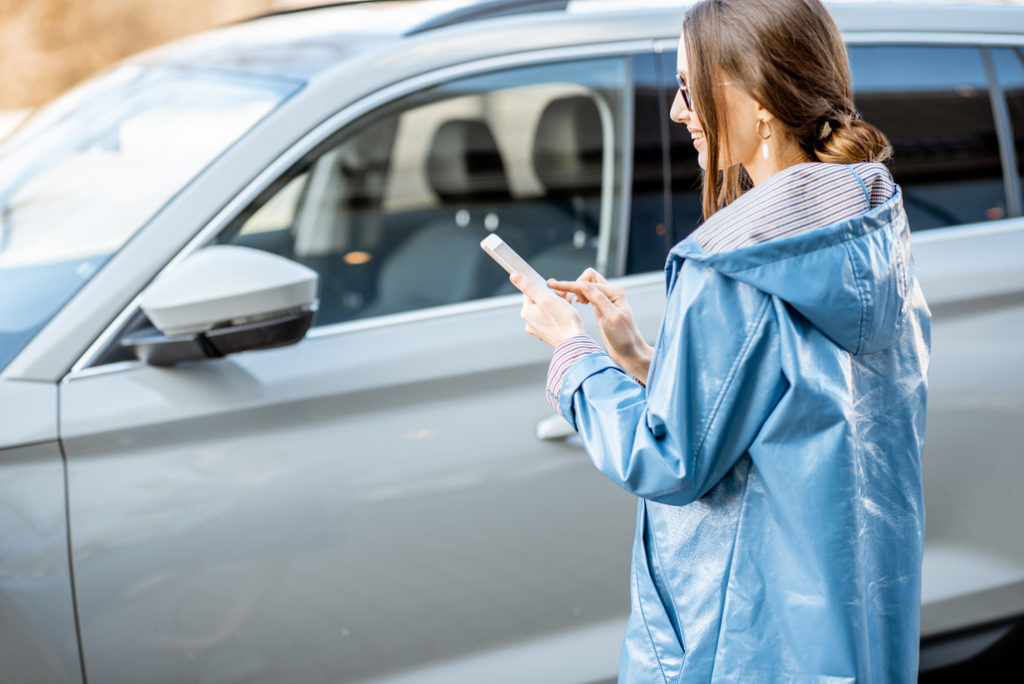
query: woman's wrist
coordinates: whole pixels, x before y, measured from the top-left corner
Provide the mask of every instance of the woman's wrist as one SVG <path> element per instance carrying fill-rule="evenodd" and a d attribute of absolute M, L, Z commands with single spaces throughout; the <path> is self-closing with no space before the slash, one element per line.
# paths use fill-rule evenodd
<path fill-rule="evenodd" d="M 653 348 L 641 339 L 634 347 L 630 355 L 620 361 L 620 365 L 634 377 L 644 381 L 647 377 L 653 353 Z"/>
<path fill-rule="evenodd" d="M 552 346 L 556 348 L 575 338 L 588 335 L 582 323 L 578 326 L 571 326 L 563 329 L 557 337 Z"/>

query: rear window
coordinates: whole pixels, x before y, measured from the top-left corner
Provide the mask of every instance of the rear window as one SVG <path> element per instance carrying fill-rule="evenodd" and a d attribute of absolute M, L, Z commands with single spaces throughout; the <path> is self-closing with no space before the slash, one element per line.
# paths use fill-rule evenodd
<path fill-rule="evenodd" d="M 849 51 L 856 104 L 865 119 L 880 128 L 889 138 L 895 152 L 890 166 L 894 177 L 903 189 L 905 206 L 912 230 L 1002 219 L 1008 215 L 998 138 L 990 97 L 988 78 L 979 48 L 962 46 L 882 46 L 850 46 Z"/>

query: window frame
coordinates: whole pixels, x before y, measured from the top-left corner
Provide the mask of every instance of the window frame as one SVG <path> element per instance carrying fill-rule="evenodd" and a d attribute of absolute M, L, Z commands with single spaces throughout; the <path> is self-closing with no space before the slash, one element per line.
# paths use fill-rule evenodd
<path fill-rule="evenodd" d="M 992 49 L 1009 49 L 1024 50 L 1024 41 L 1011 45 L 992 45 L 980 46 L 983 62 L 989 82 L 989 89 L 1000 147 L 1000 152 L 1004 176 L 1004 184 L 1007 195 L 1007 209 L 1008 217 L 1024 216 L 1024 191 L 1022 191 L 1022 176 L 1019 170 L 1012 122 L 1004 89 L 991 54 Z"/>
<path fill-rule="evenodd" d="M 339 135 L 343 128 L 387 105 L 421 90 L 463 78 L 548 63 L 601 58 L 620 58 L 626 63 L 623 87 L 624 105 L 620 122 L 623 154 L 619 170 L 622 179 L 617 216 L 613 216 L 608 255 L 609 277 L 620 277 L 624 272 L 628 239 L 628 220 L 631 202 L 633 101 L 632 56 L 653 51 L 655 39 L 591 43 L 567 47 L 536 50 L 480 59 L 408 77 L 351 103 L 304 134 L 229 200 L 159 272 L 153 280 L 177 266 L 195 251 L 213 243 L 221 232 L 254 201 L 297 163 L 328 140 Z M 457 315 L 507 305 L 507 295 L 325 325 L 310 329 L 306 337 L 315 338 L 344 334 L 352 331 L 393 326 L 421 320 Z M 143 288 L 85 351 L 70 369 L 69 375 L 91 374 L 116 371 L 143 363 L 139 361 L 124 361 L 100 364 L 104 355 L 129 328 L 140 312 L 141 299 L 148 288 Z"/>

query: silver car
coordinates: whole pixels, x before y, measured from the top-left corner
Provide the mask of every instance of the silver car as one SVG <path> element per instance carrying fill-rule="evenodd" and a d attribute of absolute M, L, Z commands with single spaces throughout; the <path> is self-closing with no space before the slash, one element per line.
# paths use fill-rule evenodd
<path fill-rule="evenodd" d="M 594 682 L 614 678 L 626 614 L 634 501 L 599 476 L 567 425 L 543 400 L 548 348 L 522 332 L 519 297 L 477 244 L 496 231 L 546 276 L 573 277 L 592 265 L 624 285 L 643 329 L 654 335 L 663 305 L 665 254 L 699 221 L 698 166 L 687 133 L 667 119 L 682 3 L 637 1 L 357 2 L 269 16 L 224 27 L 143 55 L 80 87 L 37 114 L 0 148 L 0 682 Z M 1024 194 L 1024 7 L 834 5 L 848 43 L 858 106 L 894 143 L 893 173 L 905 192 L 919 277 L 935 317 L 925 468 L 928 515 L 922 614 L 922 668 L 966 658 L 998 639 L 1024 616 L 1024 456 Z"/>

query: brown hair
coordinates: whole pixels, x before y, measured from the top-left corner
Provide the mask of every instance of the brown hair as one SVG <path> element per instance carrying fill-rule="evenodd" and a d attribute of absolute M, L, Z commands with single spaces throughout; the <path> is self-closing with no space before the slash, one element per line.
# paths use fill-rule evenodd
<path fill-rule="evenodd" d="M 838 27 L 820 0 L 701 0 L 687 12 L 682 26 L 689 65 L 689 87 L 704 131 L 708 154 L 703 190 L 703 211 L 705 219 L 734 200 L 751 184 L 741 165 L 723 169 L 719 167 L 721 150 L 728 149 L 726 110 L 713 83 L 731 81 L 776 116 L 775 130 L 795 140 L 812 160 L 834 163 L 850 163 L 887 160 L 893 152 L 885 135 L 860 118 L 854 107 L 848 58 Z"/>

